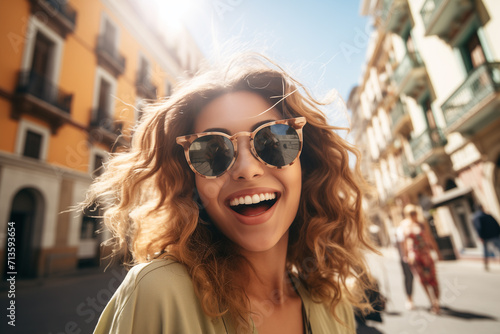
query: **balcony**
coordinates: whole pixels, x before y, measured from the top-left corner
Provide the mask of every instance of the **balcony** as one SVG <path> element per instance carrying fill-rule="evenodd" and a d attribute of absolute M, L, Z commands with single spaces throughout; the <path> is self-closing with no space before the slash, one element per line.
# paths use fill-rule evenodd
<path fill-rule="evenodd" d="M 448 42 L 453 38 L 465 22 L 467 17 L 474 11 L 474 5 L 472 0 L 426 0 L 420 12 L 424 23 L 426 36 L 436 35 Z"/>
<path fill-rule="evenodd" d="M 422 170 L 420 165 L 416 165 L 409 163 L 407 158 L 406 158 L 405 154 L 402 154 L 401 159 L 401 163 L 403 171 L 404 176 L 412 179 L 416 177 L 422 173 Z"/>
<path fill-rule="evenodd" d="M 97 39 L 96 53 L 99 65 L 105 68 L 116 77 L 123 74 L 125 67 L 126 61 L 123 55 L 119 54 L 114 44 L 107 40 L 104 35 L 100 35 Z"/>
<path fill-rule="evenodd" d="M 139 75 L 136 80 L 136 86 L 137 94 L 145 98 L 153 100 L 156 99 L 156 93 L 157 87 L 152 84 L 150 80 L 146 77 L 142 76 Z"/>
<path fill-rule="evenodd" d="M 486 63 L 473 70 L 462 84 L 444 103 L 441 107 L 447 126 L 446 133 L 457 131 L 465 135 L 468 135 L 476 132 L 500 117 L 500 112 L 497 110 L 500 105 L 500 61 L 493 63 Z"/>
<path fill-rule="evenodd" d="M 405 94 L 413 97 L 417 97 L 425 87 L 425 81 L 426 69 L 417 51 L 412 53 L 407 53 L 397 67 L 393 74 L 393 80 L 397 89 L 398 95 Z"/>
<path fill-rule="evenodd" d="M 436 128 L 432 129 L 427 129 L 421 134 L 417 137 L 411 140 L 410 144 L 416 164 L 420 164 L 426 162 L 432 164 L 438 161 L 440 156 L 446 153 L 444 151 L 444 146 L 447 142 L 445 136 L 440 128 Z"/>
<path fill-rule="evenodd" d="M 71 106 L 73 95 L 65 92 L 58 87 L 51 81 L 47 78 L 33 71 L 21 71 L 19 75 L 19 79 L 14 98 L 14 108 L 12 108 L 12 118 L 19 119 L 21 114 L 25 113 L 33 115 L 46 121 L 51 125 L 52 132 L 55 134 L 60 126 L 71 119 L 70 114 Z"/>
<path fill-rule="evenodd" d="M 407 0 L 383 0 L 382 10 L 381 17 L 385 24 L 385 30 L 396 33 L 401 33 L 403 29 L 402 29 L 409 16 L 409 9 L 407 4 Z"/>
<path fill-rule="evenodd" d="M 90 141 L 103 143 L 107 145 L 112 146 L 116 143 L 125 146 L 128 144 L 122 136 L 123 127 L 123 123 L 115 121 L 109 114 L 106 110 L 101 109 L 97 108 L 93 113 L 93 117 L 90 123 L 89 130 Z"/>
<path fill-rule="evenodd" d="M 65 0 L 30 0 L 32 5 L 31 8 L 32 13 L 40 15 L 41 12 L 47 15 L 43 17 L 48 17 L 47 24 L 57 31 L 61 36 L 65 37 L 67 33 L 74 31 L 76 22 L 77 13 L 74 8 L 69 5 Z"/>
<path fill-rule="evenodd" d="M 406 110 L 406 108 L 401 102 L 397 102 L 394 106 L 390 113 L 392 124 L 392 129 L 393 135 L 400 133 L 406 134 L 410 132 L 412 127 L 411 124 L 411 119 L 409 114 Z"/>

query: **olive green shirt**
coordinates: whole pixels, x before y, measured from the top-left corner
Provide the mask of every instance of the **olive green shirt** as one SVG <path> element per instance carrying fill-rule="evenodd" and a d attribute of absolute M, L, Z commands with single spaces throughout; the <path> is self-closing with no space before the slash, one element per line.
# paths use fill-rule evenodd
<path fill-rule="evenodd" d="M 173 261 L 164 259 L 158 259 L 148 263 L 137 265 L 131 269 L 124 280 L 111 299 L 101 315 L 94 334 L 196 334 L 236 333 L 228 321 L 221 318 L 211 318 L 204 314 L 200 302 L 195 294 L 192 282 L 185 266 Z M 354 315 L 351 306 L 346 303 L 340 303 L 337 307 L 337 315 L 346 323 L 347 327 L 334 320 L 326 306 L 313 302 L 304 287 L 300 285 L 296 288 L 301 297 L 313 334 L 332 333 L 355 333 Z"/>

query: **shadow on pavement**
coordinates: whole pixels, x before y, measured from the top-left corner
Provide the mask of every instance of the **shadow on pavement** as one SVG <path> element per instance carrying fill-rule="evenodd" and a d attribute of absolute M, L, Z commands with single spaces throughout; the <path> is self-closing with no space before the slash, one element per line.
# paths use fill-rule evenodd
<path fill-rule="evenodd" d="M 401 316 L 402 314 L 401 312 L 395 311 L 384 311 L 384 315 L 385 314 L 389 316 Z"/>
<path fill-rule="evenodd" d="M 367 326 L 366 324 L 358 323 L 358 326 L 356 330 L 356 334 L 385 334 L 376 328 L 375 327 Z"/>
<path fill-rule="evenodd" d="M 448 316 L 465 319 L 480 319 L 493 320 L 497 320 L 497 318 L 489 315 L 482 314 L 465 311 L 455 310 L 451 308 L 443 306 L 441 306 L 441 311 L 440 316 Z"/>

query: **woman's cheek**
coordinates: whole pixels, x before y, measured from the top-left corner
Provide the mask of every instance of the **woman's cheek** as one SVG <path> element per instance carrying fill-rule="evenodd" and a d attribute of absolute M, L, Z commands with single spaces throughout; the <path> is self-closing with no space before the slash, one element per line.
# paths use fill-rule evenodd
<path fill-rule="evenodd" d="M 219 196 L 223 183 L 223 177 L 215 179 L 207 179 L 200 176 L 196 175 L 195 179 L 196 187 L 200 196 L 202 203 L 207 209 L 213 205 L 218 200 Z"/>

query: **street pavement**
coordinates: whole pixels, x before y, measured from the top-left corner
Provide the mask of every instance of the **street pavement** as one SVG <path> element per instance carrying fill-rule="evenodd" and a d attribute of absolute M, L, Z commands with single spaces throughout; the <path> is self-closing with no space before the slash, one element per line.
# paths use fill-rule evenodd
<path fill-rule="evenodd" d="M 370 333 L 404 334 L 423 333 L 437 334 L 450 333 L 465 333 L 480 334 L 500 333 L 500 264 L 498 260 L 490 262 L 490 272 L 485 272 L 480 261 L 465 260 L 441 262 L 437 264 L 438 277 L 442 293 L 441 300 L 443 311 L 438 317 L 429 312 L 429 302 L 417 278 L 414 282 L 414 298 L 416 309 L 410 312 L 404 308 L 405 299 L 401 267 L 395 249 L 384 249 L 382 257 L 370 254 L 368 261 L 374 275 L 378 279 L 382 292 L 388 299 L 386 310 L 382 315 L 383 323 L 368 322 L 366 327 L 357 329 L 359 334 Z M 16 282 L 16 327 L 7 325 L 6 309 L 9 301 L 5 283 L 0 288 L 0 308 L 2 312 L 0 327 L 0 333 L 39 334 L 79 334 L 92 333 L 100 313 L 126 273 L 122 268 L 110 268 L 103 274 L 100 268 L 80 270 L 70 275 L 42 280 L 20 281 Z"/>
<path fill-rule="evenodd" d="M 382 293 L 387 297 L 386 311 L 382 313 L 383 323 L 367 322 L 372 329 L 358 330 L 359 333 L 416 334 L 422 333 L 437 334 L 449 333 L 480 334 L 500 333 L 500 264 L 498 259 L 490 262 L 490 271 L 486 272 L 480 259 L 475 260 L 437 261 L 437 273 L 441 294 L 440 302 L 442 310 L 440 315 L 433 315 L 430 311 L 430 303 L 418 278 L 415 276 L 413 293 L 415 310 L 405 310 L 405 304 L 406 298 L 402 272 L 397 252 L 394 248 L 382 250 L 383 257 L 372 255 L 368 256 L 368 263 L 374 276 L 378 279 Z"/>

